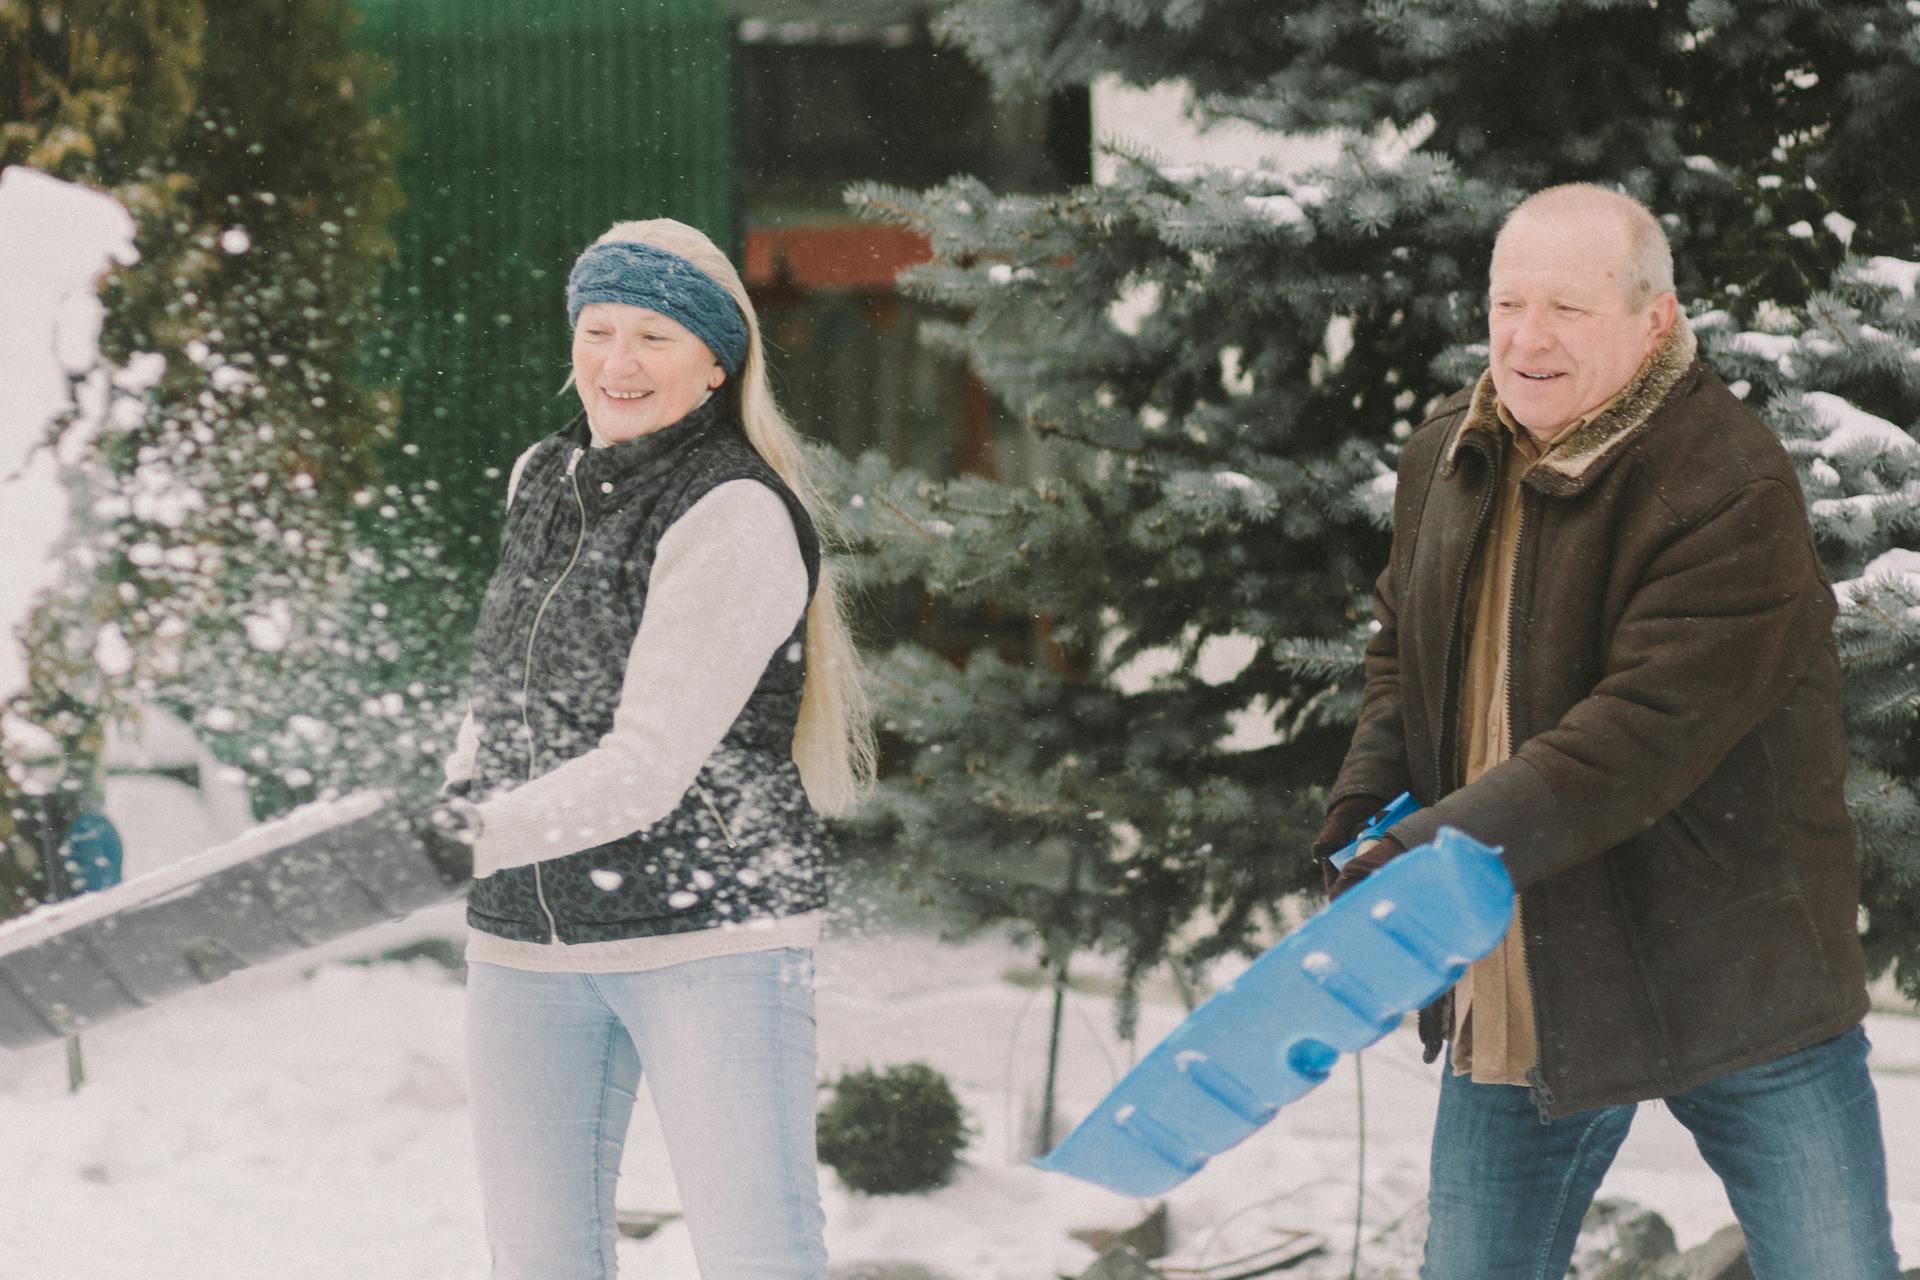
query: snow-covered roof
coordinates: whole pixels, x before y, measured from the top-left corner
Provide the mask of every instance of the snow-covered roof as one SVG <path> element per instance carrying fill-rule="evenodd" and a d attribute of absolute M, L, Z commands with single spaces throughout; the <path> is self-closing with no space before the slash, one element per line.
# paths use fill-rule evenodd
<path fill-rule="evenodd" d="M 23 687 L 27 668 L 17 635 L 47 582 L 43 568 L 64 536 L 69 502 L 56 459 L 40 446 L 53 419 L 71 405 L 70 376 L 94 365 L 103 310 L 95 292 L 96 280 L 111 264 L 135 262 L 134 223 L 124 208 L 104 193 L 61 181 L 21 165 L 0 170 L 0 279 L 8 282 L 0 292 L 0 383 L 8 392 L 0 401 L 0 540 L 13 564 L 27 569 L 0 575 L 0 700 Z"/>
<path fill-rule="evenodd" d="M 161 708 L 149 707 L 142 710 L 137 723 L 125 726 L 114 724 L 108 726 L 103 752 L 104 762 L 109 770 L 163 771 L 192 767 L 204 769 L 214 764 L 214 758 L 185 722 Z"/>

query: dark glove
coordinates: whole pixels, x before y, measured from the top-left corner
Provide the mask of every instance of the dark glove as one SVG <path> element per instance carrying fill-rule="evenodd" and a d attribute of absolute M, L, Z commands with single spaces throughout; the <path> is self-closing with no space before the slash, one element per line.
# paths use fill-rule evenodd
<path fill-rule="evenodd" d="M 466 799 L 456 798 L 433 807 L 417 817 L 412 824 L 414 832 L 424 846 L 428 857 L 441 877 L 450 885 L 463 885 L 473 877 L 473 845 L 479 835 L 481 824 L 477 808 Z"/>
<path fill-rule="evenodd" d="M 1339 873 L 1329 890 L 1331 897 L 1335 899 L 1358 884 L 1392 859 L 1406 852 L 1406 846 L 1390 834 L 1384 834 L 1374 843 L 1350 859 Z"/>
<path fill-rule="evenodd" d="M 1326 859 L 1350 843 L 1372 815 L 1384 807 L 1382 802 L 1369 795 L 1347 796 L 1332 806 L 1320 831 L 1309 851 L 1321 870 L 1324 888 L 1330 893 L 1339 873 Z"/>

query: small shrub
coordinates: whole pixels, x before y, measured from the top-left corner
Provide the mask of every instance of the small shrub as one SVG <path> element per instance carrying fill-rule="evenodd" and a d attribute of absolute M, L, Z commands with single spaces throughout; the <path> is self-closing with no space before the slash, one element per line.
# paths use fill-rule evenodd
<path fill-rule="evenodd" d="M 947 1184 L 970 1135 L 961 1106 L 944 1076 L 927 1064 L 911 1063 L 880 1071 L 865 1070 L 845 1073 L 830 1086 L 831 1096 L 818 1115 L 818 1143 L 820 1160 L 835 1170 L 848 1188 L 871 1194 L 926 1191 Z"/>

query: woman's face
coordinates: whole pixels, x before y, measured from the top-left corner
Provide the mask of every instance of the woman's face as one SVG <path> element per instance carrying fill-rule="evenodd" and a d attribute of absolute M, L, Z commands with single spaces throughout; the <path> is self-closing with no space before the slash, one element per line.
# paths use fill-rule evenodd
<path fill-rule="evenodd" d="M 607 443 L 622 443 L 676 423 L 723 383 L 725 374 L 706 344 L 680 323 L 654 311 L 622 303 L 596 302 L 583 307 L 573 336 L 572 361 L 576 389 L 594 431 Z"/>

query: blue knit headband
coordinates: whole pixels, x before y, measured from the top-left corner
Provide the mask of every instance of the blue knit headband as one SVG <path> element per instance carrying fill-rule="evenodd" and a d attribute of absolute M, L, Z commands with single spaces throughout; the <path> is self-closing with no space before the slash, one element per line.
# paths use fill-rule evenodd
<path fill-rule="evenodd" d="M 576 326 L 582 309 L 591 302 L 617 302 L 648 309 L 676 320 L 702 340 L 730 376 L 738 371 L 746 360 L 749 338 L 745 319 L 729 292 L 687 258 L 654 246 L 626 241 L 595 243 L 578 257 L 569 275 L 566 298 L 570 326 Z"/>

